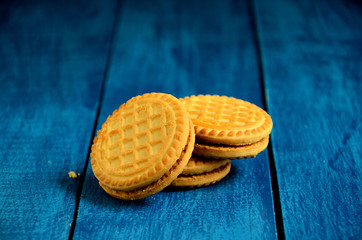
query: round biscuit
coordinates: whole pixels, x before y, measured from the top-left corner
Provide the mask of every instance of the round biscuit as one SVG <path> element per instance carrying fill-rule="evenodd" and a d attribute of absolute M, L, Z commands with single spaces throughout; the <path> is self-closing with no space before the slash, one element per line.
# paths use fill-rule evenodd
<path fill-rule="evenodd" d="M 223 178 L 229 173 L 231 168 L 231 164 L 229 160 L 226 164 L 210 172 L 205 173 L 201 174 L 191 175 L 181 175 L 171 183 L 172 188 L 173 187 L 179 187 L 183 188 L 185 187 L 190 188 L 207 186 L 211 184 L 213 184 L 219 181 Z"/>
<path fill-rule="evenodd" d="M 212 95 L 200 95 L 196 96 L 186 97 L 181 100 L 190 114 L 190 116 L 195 126 L 196 138 L 202 141 L 207 142 L 229 145 L 245 145 L 254 143 L 266 137 L 270 134 L 273 125 L 271 117 L 261 108 L 249 102 L 231 97 Z"/>
<path fill-rule="evenodd" d="M 185 109 L 179 100 L 171 95 L 162 93 L 151 93 L 135 97 L 123 104 L 109 116 L 98 132 L 96 137 L 92 146 L 91 159 L 91 164 L 94 174 L 102 185 L 114 190 L 131 191 L 144 187 L 160 179 L 172 169 L 181 155 L 187 143 L 190 133 L 190 119 Z"/>
<path fill-rule="evenodd" d="M 228 163 L 230 161 L 228 160 L 218 160 L 201 158 L 201 157 L 192 156 L 181 174 L 182 175 L 191 175 L 200 174 L 213 171 L 214 170 Z"/>
<path fill-rule="evenodd" d="M 110 195 L 113 197 L 124 200 L 135 200 L 144 198 L 152 195 L 161 191 L 166 187 L 170 185 L 172 181 L 174 181 L 181 173 L 191 157 L 194 146 L 195 140 L 195 136 L 194 132 L 192 128 L 192 122 L 190 128 L 190 133 L 187 145 L 183 151 L 179 159 L 169 171 L 169 172 L 156 181 L 145 187 L 141 188 L 131 191 L 121 191 L 112 189 L 106 186 L 101 183 L 99 183 L 102 188 Z"/>

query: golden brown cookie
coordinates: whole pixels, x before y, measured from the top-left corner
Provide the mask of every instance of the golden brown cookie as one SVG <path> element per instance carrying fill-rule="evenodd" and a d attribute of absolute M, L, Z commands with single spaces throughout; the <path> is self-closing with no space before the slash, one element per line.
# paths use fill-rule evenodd
<path fill-rule="evenodd" d="M 195 126 L 196 138 L 201 141 L 229 145 L 245 145 L 257 142 L 269 135 L 271 131 L 273 123 L 269 115 L 262 109 L 255 105 L 245 101 L 231 97 L 212 95 L 197 95 L 181 99 L 190 115 Z"/>
<path fill-rule="evenodd" d="M 219 160 L 207 159 L 195 156 L 192 156 L 189 161 L 185 168 L 183 170 L 181 174 L 184 175 L 191 175 L 200 174 L 213 171 L 214 170 L 228 163 L 230 161 L 228 160 Z"/>
<path fill-rule="evenodd" d="M 252 144 L 236 146 L 232 145 L 221 145 L 206 143 L 196 142 L 194 150 L 193 155 L 205 158 L 218 159 L 228 159 L 247 158 L 254 157 L 261 152 L 265 150 L 268 145 L 269 141 L 269 136 L 264 138 L 257 142 Z"/>
<path fill-rule="evenodd" d="M 170 185 L 173 180 L 179 176 L 182 171 L 187 164 L 191 156 L 194 145 L 195 137 L 194 131 L 190 131 L 189 142 L 188 144 L 182 153 L 176 164 L 173 166 L 171 170 L 158 180 L 145 187 L 140 188 L 132 191 L 121 191 L 112 189 L 106 186 L 101 183 L 99 183 L 102 188 L 110 195 L 116 198 L 127 200 L 132 200 L 141 199 L 154 194 L 163 190 L 165 187 Z"/>
<path fill-rule="evenodd" d="M 230 172 L 231 166 L 230 160 L 227 160 L 227 163 L 220 167 L 209 172 L 199 174 L 189 175 L 179 175 L 177 179 L 174 180 L 171 184 L 171 186 L 176 187 L 198 187 L 207 186 L 211 184 L 213 184 L 219 181 L 223 178 Z"/>
<path fill-rule="evenodd" d="M 93 171 L 103 189 L 112 196 L 126 200 L 140 199 L 158 192 L 171 183 L 182 171 L 191 156 L 195 138 L 193 127 L 188 114 L 179 100 L 169 94 L 157 93 L 151 93 L 135 97 L 128 101 L 113 112 L 99 130 L 92 146 L 91 163 Z"/>

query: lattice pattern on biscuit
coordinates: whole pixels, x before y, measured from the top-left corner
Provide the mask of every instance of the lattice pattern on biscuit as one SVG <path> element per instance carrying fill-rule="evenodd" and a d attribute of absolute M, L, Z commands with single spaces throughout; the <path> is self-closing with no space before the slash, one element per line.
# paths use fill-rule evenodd
<path fill-rule="evenodd" d="M 101 187 L 109 194 L 112 196 L 120 199 L 129 200 L 141 199 L 156 193 L 160 191 L 171 184 L 172 181 L 176 179 L 176 178 L 182 171 L 187 164 L 191 156 L 194 145 L 195 139 L 195 135 L 193 131 L 191 131 L 188 139 L 188 143 L 177 162 L 173 165 L 171 169 L 159 179 L 151 184 L 142 188 L 137 189 L 132 191 L 118 191 L 110 188 L 100 183 Z M 192 125 L 191 123 L 189 129 L 192 130 Z"/>
<path fill-rule="evenodd" d="M 139 105 L 134 103 L 133 107 L 128 109 L 128 111 L 118 115 L 114 120 L 109 132 L 107 141 L 110 145 L 105 148 L 107 151 L 107 159 L 109 162 L 111 168 L 116 168 L 120 167 L 127 171 L 134 171 L 146 164 L 149 159 L 154 157 L 159 154 L 170 133 L 171 127 L 169 122 L 167 122 L 166 113 L 160 110 L 161 106 L 156 104 L 146 104 Z"/>
<path fill-rule="evenodd" d="M 264 117 L 261 113 L 254 110 L 252 105 L 240 100 L 235 102 L 236 99 L 231 98 L 227 97 L 219 97 L 217 98 L 209 98 L 207 102 L 206 100 L 201 98 L 195 98 L 190 101 L 185 101 L 186 108 L 190 114 L 192 119 L 194 119 L 201 123 L 214 126 L 218 126 L 223 128 L 232 126 L 234 127 L 238 127 L 242 126 L 247 127 L 253 125 L 257 122 L 263 120 Z"/>
<path fill-rule="evenodd" d="M 129 191 L 146 186 L 160 178 L 175 164 L 186 144 L 190 131 L 190 121 L 183 106 L 179 100 L 169 94 L 157 93 L 151 93 L 135 97 L 120 106 L 106 121 L 98 132 L 93 142 L 91 156 L 91 163 L 94 174 L 101 183 L 115 190 Z"/>
<path fill-rule="evenodd" d="M 230 97 L 213 95 L 200 95 L 196 96 L 186 97 L 181 100 L 189 113 L 195 126 L 196 136 L 201 140 L 205 141 L 235 145 L 241 145 L 255 142 L 269 135 L 273 125 L 270 116 L 262 109 L 251 103 L 238 99 Z"/>

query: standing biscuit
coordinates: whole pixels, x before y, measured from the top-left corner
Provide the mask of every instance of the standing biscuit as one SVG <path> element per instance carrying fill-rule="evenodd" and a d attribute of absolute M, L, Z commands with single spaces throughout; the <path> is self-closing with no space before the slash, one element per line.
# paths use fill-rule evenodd
<path fill-rule="evenodd" d="M 188 114 L 179 100 L 169 94 L 157 93 L 151 93 L 135 97 L 119 107 L 106 121 L 98 132 L 92 147 L 91 160 L 92 169 L 102 188 L 109 194 L 114 197 L 126 200 L 133 200 L 147 197 L 160 191 L 171 183 L 180 174 L 190 158 L 194 145 L 195 137 L 192 124 Z"/>

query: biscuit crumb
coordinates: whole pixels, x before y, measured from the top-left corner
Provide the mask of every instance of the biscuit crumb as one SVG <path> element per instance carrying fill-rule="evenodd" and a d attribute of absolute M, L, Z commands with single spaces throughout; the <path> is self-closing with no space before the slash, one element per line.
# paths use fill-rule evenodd
<path fill-rule="evenodd" d="M 71 178 L 77 178 L 77 174 L 73 171 L 72 171 L 68 173 L 70 179 Z"/>

